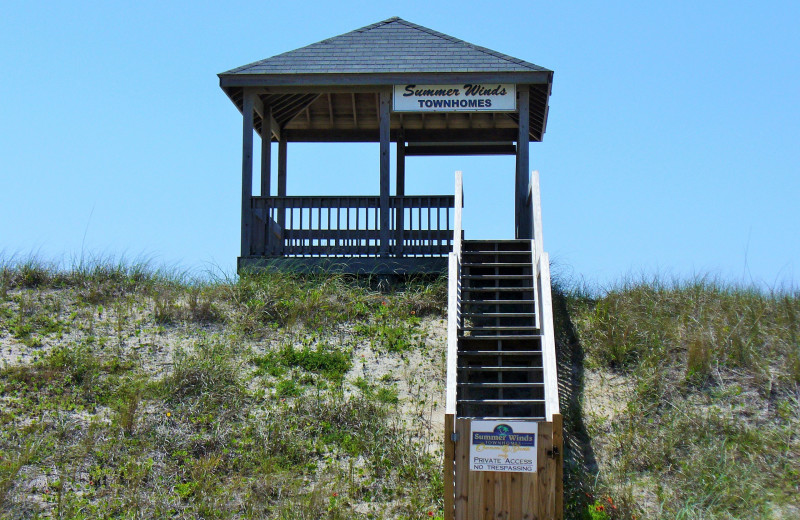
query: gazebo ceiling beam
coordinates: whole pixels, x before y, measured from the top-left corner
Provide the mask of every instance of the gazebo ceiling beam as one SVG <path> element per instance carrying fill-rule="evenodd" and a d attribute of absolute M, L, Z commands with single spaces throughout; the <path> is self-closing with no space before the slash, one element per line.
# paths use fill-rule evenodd
<path fill-rule="evenodd" d="M 354 128 L 358 129 L 357 112 L 357 108 L 355 96 L 355 93 L 351 93 L 352 110 L 353 116 L 353 124 Z"/>
<path fill-rule="evenodd" d="M 513 143 L 507 142 L 505 143 L 416 143 L 410 143 L 405 148 L 405 156 L 429 156 L 478 155 L 515 155 L 517 149 Z"/>
<path fill-rule="evenodd" d="M 297 94 L 280 96 L 272 105 L 274 113 L 284 113 L 288 109 L 290 110 L 291 108 L 300 102 L 302 102 L 309 93 L 303 94 Z"/>
<path fill-rule="evenodd" d="M 267 116 L 267 110 L 265 110 L 265 106 L 262 100 L 259 96 L 256 96 L 254 106 L 255 112 L 261 117 L 262 125 L 261 123 L 262 137 L 264 139 L 264 131 L 265 121 L 269 120 L 268 126 L 270 134 L 280 141 L 281 131 L 281 127 L 272 115 Z"/>
<path fill-rule="evenodd" d="M 305 101 L 299 105 L 295 107 L 296 112 L 287 120 L 285 124 L 287 125 L 292 122 L 295 118 L 305 110 L 309 108 L 322 94 L 313 94 L 306 97 Z M 309 121 L 310 119 L 310 113 L 309 115 Z"/>
<path fill-rule="evenodd" d="M 437 129 L 412 129 L 404 128 L 405 141 L 426 142 L 473 142 L 477 141 L 486 142 L 501 142 L 516 141 L 518 134 L 517 128 L 495 128 L 451 129 L 447 130 Z M 363 129 L 342 131 L 342 129 L 292 129 L 284 128 L 281 133 L 287 142 L 379 142 L 379 129 Z M 396 141 L 401 129 L 393 128 L 390 133 L 392 141 Z"/>

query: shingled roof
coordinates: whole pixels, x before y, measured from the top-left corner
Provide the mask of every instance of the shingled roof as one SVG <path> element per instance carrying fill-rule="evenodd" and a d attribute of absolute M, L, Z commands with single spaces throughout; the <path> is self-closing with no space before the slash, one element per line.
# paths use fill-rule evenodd
<path fill-rule="evenodd" d="M 360 74 L 416 72 L 446 73 L 451 72 L 551 72 L 547 69 L 527 62 L 394 17 L 332 38 L 227 71 L 219 76 L 250 74 Z"/>
<path fill-rule="evenodd" d="M 363 28 L 219 74 L 220 86 L 239 110 L 243 109 L 244 90 L 249 89 L 258 95 L 254 126 L 263 136 L 262 113 L 269 109 L 271 114 L 270 128 L 280 128 L 283 139 L 290 141 L 376 141 L 379 136 L 379 92 L 393 85 L 405 84 L 515 84 L 528 89 L 530 139 L 540 141 L 545 131 L 553 72 L 537 65 L 458 39 L 395 17 Z M 394 133 L 403 130 L 410 140 L 478 141 L 483 140 L 512 141 L 517 137 L 518 118 L 515 113 L 392 113 L 391 128 Z"/>

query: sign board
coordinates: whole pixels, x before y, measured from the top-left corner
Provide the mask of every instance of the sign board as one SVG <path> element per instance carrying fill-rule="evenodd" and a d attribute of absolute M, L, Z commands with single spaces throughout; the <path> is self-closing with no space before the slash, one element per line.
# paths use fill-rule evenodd
<path fill-rule="evenodd" d="M 471 422 L 470 457 L 470 470 L 475 471 L 514 472 L 532 473 L 536 472 L 537 462 L 537 449 L 538 423 L 530 421 L 494 421 L 476 420 Z"/>
<path fill-rule="evenodd" d="M 412 84 L 394 85 L 394 111 L 405 112 L 491 112 L 516 111 L 516 84 L 476 84 L 468 83 L 466 84 L 432 85 L 422 85 Z"/>

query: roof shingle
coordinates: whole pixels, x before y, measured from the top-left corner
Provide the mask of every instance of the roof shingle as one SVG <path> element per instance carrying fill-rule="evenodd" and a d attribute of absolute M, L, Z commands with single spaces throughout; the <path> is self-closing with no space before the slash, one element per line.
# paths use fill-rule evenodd
<path fill-rule="evenodd" d="M 227 71 L 221 75 L 252 74 L 354 73 L 423 72 L 549 72 L 549 70 L 525 61 L 475 45 L 395 17 L 332 38 Z"/>

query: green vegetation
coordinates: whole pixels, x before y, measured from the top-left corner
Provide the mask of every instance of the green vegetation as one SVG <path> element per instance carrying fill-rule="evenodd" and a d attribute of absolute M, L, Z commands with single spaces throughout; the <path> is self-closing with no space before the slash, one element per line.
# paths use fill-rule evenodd
<path fill-rule="evenodd" d="M 286 519 L 423 518 L 441 514 L 441 453 L 428 416 L 418 413 L 435 405 L 428 397 L 439 391 L 422 391 L 406 357 L 419 349 L 429 349 L 420 315 L 432 323 L 440 323 L 445 299 L 442 281 L 413 280 L 380 292 L 369 280 L 356 280 L 336 275 L 305 276 L 276 273 L 206 281 L 191 280 L 186 275 L 109 262 L 65 270 L 32 261 L 0 265 L 0 345 L 3 354 L 0 382 L 0 516 L 14 518 L 282 518 Z M 365 358 L 378 359 L 381 330 L 370 328 L 375 316 L 388 308 L 402 313 L 391 325 L 415 335 L 401 350 L 381 349 L 380 362 L 402 378 L 388 382 L 386 373 L 373 374 Z M 426 369 L 437 372 L 436 356 L 425 356 Z M 413 376 L 410 384 L 402 379 L 406 370 Z"/>
<path fill-rule="evenodd" d="M 392 287 L 335 274 L 306 276 L 272 272 L 233 279 L 194 280 L 185 274 L 107 260 L 65 270 L 30 261 L 0 264 L 0 514 L 9 518 L 167 518 L 403 519 L 442 518 L 441 435 L 435 425 L 443 394 L 445 280 L 414 280 Z M 656 280 L 625 284 L 599 295 L 573 290 L 554 291 L 566 430 L 566 518 L 584 520 L 798 518 L 800 506 L 800 293 L 758 291 L 706 280 L 677 283 Z"/>
<path fill-rule="evenodd" d="M 765 292 L 702 279 L 684 283 L 667 283 L 657 280 L 626 284 L 595 298 L 573 293 L 566 300 L 583 357 L 582 419 L 589 451 L 598 463 L 574 469 L 573 480 L 585 482 L 584 494 L 600 497 L 594 502 L 573 505 L 589 518 L 721 519 L 726 518 L 791 518 L 800 515 L 800 378 L 797 361 L 800 354 L 800 294 Z"/>
<path fill-rule="evenodd" d="M 262 356 L 255 357 L 252 362 L 262 371 L 274 376 L 282 376 L 287 368 L 296 368 L 311 372 L 316 372 L 334 381 L 341 382 L 346 374 L 352 367 L 352 352 L 347 349 L 339 348 L 319 342 L 313 350 L 307 342 L 300 348 L 296 348 L 292 343 L 286 343 L 278 351 L 271 351 Z"/>

